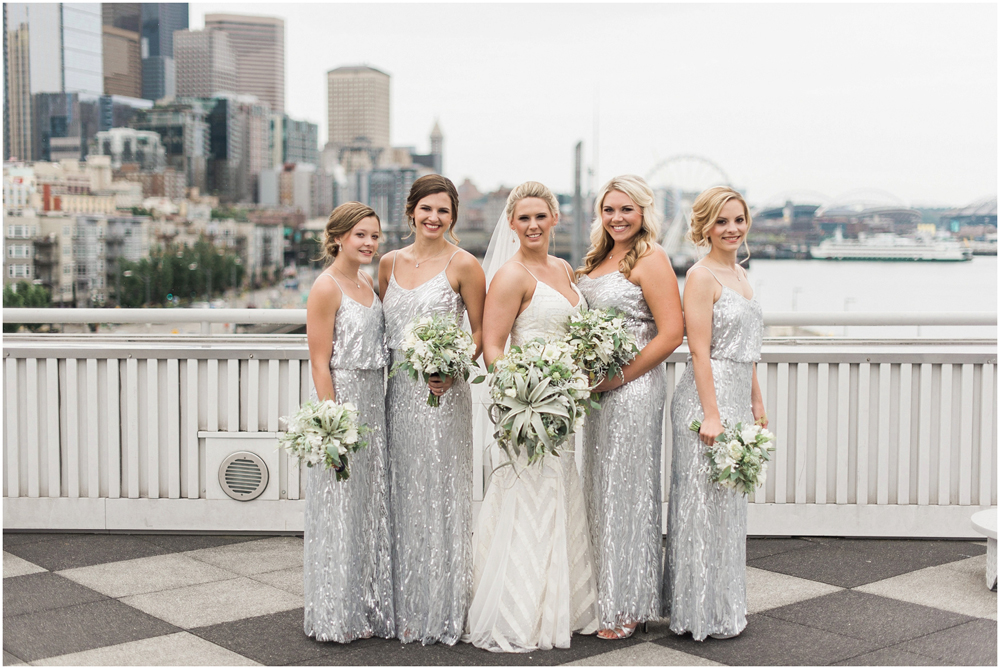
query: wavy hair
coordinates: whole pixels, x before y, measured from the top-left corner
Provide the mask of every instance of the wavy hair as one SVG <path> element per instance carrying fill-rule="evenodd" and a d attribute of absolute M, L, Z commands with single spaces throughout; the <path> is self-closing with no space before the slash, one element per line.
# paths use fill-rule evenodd
<path fill-rule="evenodd" d="M 632 247 L 618 263 L 618 270 L 628 278 L 638 260 L 657 244 L 660 234 L 660 220 L 656 211 L 654 193 L 644 179 L 638 176 L 629 174 L 613 177 L 601 188 L 595 201 L 595 218 L 591 226 L 590 237 L 591 247 L 583 260 L 583 266 L 577 270 L 577 275 L 585 275 L 591 273 L 600 263 L 604 261 L 614 246 L 614 240 L 602 225 L 602 210 L 605 197 L 612 191 L 618 191 L 628 196 L 642 211 L 642 224 L 640 230 L 636 233 Z"/>
<path fill-rule="evenodd" d="M 693 205 L 689 230 L 686 236 L 692 242 L 701 249 L 712 246 L 706 235 L 715 223 L 723 206 L 732 199 L 740 202 L 743 208 L 748 232 L 752 224 L 752 217 L 744 197 L 736 190 L 727 186 L 716 186 L 703 191 L 696 199 Z M 745 236 L 744 241 L 747 251 L 747 259 L 749 259 L 750 251 Z"/>
<path fill-rule="evenodd" d="M 359 202 L 347 202 L 335 208 L 331 213 L 325 228 L 322 259 L 332 262 L 337 256 L 340 246 L 335 240 L 351 231 L 358 222 L 369 217 L 374 217 L 379 224 L 380 235 L 381 237 L 381 222 L 376 212 L 370 207 Z"/>
<path fill-rule="evenodd" d="M 450 197 L 452 208 L 452 221 L 447 233 L 456 244 L 460 241 L 454 232 L 454 228 L 458 221 L 459 197 L 456 187 L 450 179 L 438 174 L 430 174 L 419 178 L 413 182 L 406 201 L 405 213 L 411 233 L 415 233 L 416 229 L 414 215 L 417 204 L 425 197 L 438 193 L 445 193 Z"/>

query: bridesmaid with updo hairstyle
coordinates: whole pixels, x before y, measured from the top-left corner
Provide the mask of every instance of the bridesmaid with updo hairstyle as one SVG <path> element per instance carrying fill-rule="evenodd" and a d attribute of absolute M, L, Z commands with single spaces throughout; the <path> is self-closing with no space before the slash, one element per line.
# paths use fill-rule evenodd
<path fill-rule="evenodd" d="M 389 379 L 385 401 L 388 427 L 396 628 L 398 638 L 404 642 L 456 644 L 463 631 L 472 585 L 472 401 L 470 385 L 462 378 L 432 377 L 430 383 L 418 382 L 402 371 Z M 407 198 L 406 213 L 414 239 L 413 244 L 383 256 L 379 266 L 379 284 L 385 310 L 386 338 L 392 365 L 401 359 L 405 328 L 411 321 L 425 316 L 444 315 L 461 325 L 467 315 L 478 358 L 481 351 L 485 276 L 477 259 L 448 240 L 459 241 L 453 230 L 458 218 L 458 192 L 451 180 L 437 174 L 421 177 L 414 182 Z M 428 388 L 441 399 L 438 407 L 427 406 Z"/>
<path fill-rule="evenodd" d="M 622 376 L 605 379 L 597 386 L 601 407 L 588 417 L 585 428 L 582 464 L 591 535 L 597 570 L 597 605 L 601 639 L 625 639 L 632 635 L 638 623 L 659 619 L 660 608 L 662 512 L 661 471 L 662 428 L 667 387 L 663 363 L 683 340 L 683 321 L 678 283 L 666 253 L 657 242 L 660 229 L 652 190 L 640 176 L 626 175 L 613 178 L 602 187 L 596 199 L 590 249 L 581 268 L 579 286 L 591 309 L 614 308 L 623 313 L 626 326 L 636 338 L 640 353 L 622 369 Z"/>
<path fill-rule="evenodd" d="M 337 482 L 335 471 L 318 465 L 307 469 L 304 529 L 304 633 L 318 641 L 348 642 L 359 638 L 395 636 L 388 502 L 388 459 L 386 447 L 383 382 L 387 357 L 382 306 L 371 279 L 359 268 L 372 262 L 381 238 L 380 220 L 373 209 L 355 201 L 339 205 L 331 214 L 325 230 L 324 256 L 331 261 L 313 284 L 307 300 L 307 334 L 314 399 L 353 403 L 358 408 L 360 421 L 369 427 L 368 446 L 349 456 L 350 477 Z"/>

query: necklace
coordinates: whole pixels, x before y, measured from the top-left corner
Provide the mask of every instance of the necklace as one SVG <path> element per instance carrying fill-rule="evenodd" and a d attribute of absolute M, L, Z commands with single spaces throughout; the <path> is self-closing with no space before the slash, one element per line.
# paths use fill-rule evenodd
<path fill-rule="evenodd" d="M 446 247 L 445 249 L 433 255 L 423 259 L 419 260 L 415 260 L 415 268 L 419 268 L 420 264 L 440 256 L 448 250 Z"/>
<path fill-rule="evenodd" d="M 349 277 L 341 270 L 337 267 L 334 267 L 335 270 L 341 273 L 344 278 L 354 283 L 359 290 L 361 288 L 360 283 L 357 282 L 357 278 L 352 279 Z"/>

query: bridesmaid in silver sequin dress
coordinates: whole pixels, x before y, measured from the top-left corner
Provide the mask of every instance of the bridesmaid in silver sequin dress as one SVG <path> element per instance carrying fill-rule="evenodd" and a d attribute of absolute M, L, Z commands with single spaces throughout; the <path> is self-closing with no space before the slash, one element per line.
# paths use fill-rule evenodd
<path fill-rule="evenodd" d="M 307 469 L 304 528 L 304 632 L 318 641 L 346 642 L 375 635 L 386 638 L 395 637 L 388 502 L 388 462 L 385 437 L 384 402 L 384 369 L 387 361 L 382 306 L 367 275 L 360 271 L 360 264 L 370 264 L 378 245 L 381 230 L 377 214 L 365 205 L 354 202 L 342 204 L 331 214 L 326 230 L 326 255 L 335 260 L 317 279 L 310 292 L 307 305 L 307 333 L 315 398 L 356 404 L 362 421 L 371 429 L 367 447 L 350 456 L 350 478 L 338 483 L 334 471 L 315 466 Z"/>
<path fill-rule="evenodd" d="M 652 191 L 642 178 L 626 174 L 608 181 L 597 195 L 591 239 L 593 245 L 584 260 L 579 286 L 591 309 L 614 307 L 625 314 L 626 325 L 635 336 L 641 353 L 623 369 L 623 378 L 607 379 L 599 385 L 601 409 L 588 416 L 584 434 L 583 473 L 591 535 L 597 569 L 598 605 L 601 639 L 629 638 L 639 622 L 659 619 L 662 572 L 662 524 L 661 453 L 664 404 L 667 390 L 663 362 L 683 340 L 683 323 L 677 281 L 666 254 L 656 242 L 660 231 Z"/>
<path fill-rule="evenodd" d="M 759 359 L 763 333 L 762 312 L 742 267 L 736 264 L 736 250 L 745 240 L 752 220 L 744 199 L 729 187 L 716 187 L 703 192 L 694 203 L 690 235 L 695 244 L 711 248 L 707 256 L 688 272 L 684 293 L 685 316 L 690 356 L 672 400 L 673 452 L 663 599 L 665 612 L 669 612 L 671 630 L 679 634 L 689 631 L 697 641 L 706 637 L 727 638 L 738 635 L 746 626 L 745 556 L 747 497 L 708 481 L 709 466 L 704 451 L 723 431 L 723 424 L 767 422 L 754 363 Z M 699 434 L 688 428 L 695 419 L 703 421 Z"/>
<path fill-rule="evenodd" d="M 425 645 L 437 642 L 453 645 L 461 637 L 471 594 L 472 576 L 472 401 L 469 383 L 461 379 L 435 379 L 429 385 L 415 381 L 404 372 L 389 378 L 386 398 L 393 537 L 394 593 L 397 637 L 404 642 L 419 641 Z M 416 238 L 413 245 L 388 254 L 380 261 L 379 278 L 385 311 L 387 343 L 393 365 L 400 357 L 405 328 L 413 319 L 434 314 L 452 315 L 460 325 L 467 314 L 479 356 L 486 279 L 476 258 L 446 240 L 457 219 L 458 193 L 451 181 L 436 174 L 419 178 L 410 189 L 406 212 Z M 439 407 L 427 406 L 428 387 L 441 398 Z"/>

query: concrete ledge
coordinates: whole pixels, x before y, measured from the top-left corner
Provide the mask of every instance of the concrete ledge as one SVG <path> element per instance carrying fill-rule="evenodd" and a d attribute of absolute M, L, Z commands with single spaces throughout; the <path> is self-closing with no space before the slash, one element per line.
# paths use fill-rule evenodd
<path fill-rule="evenodd" d="M 756 536 L 812 536 L 929 538 L 982 539 L 971 527 L 969 520 L 975 512 L 992 507 L 982 506 L 857 505 L 815 504 L 751 504 L 748 510 L 748 534 Z"/>

